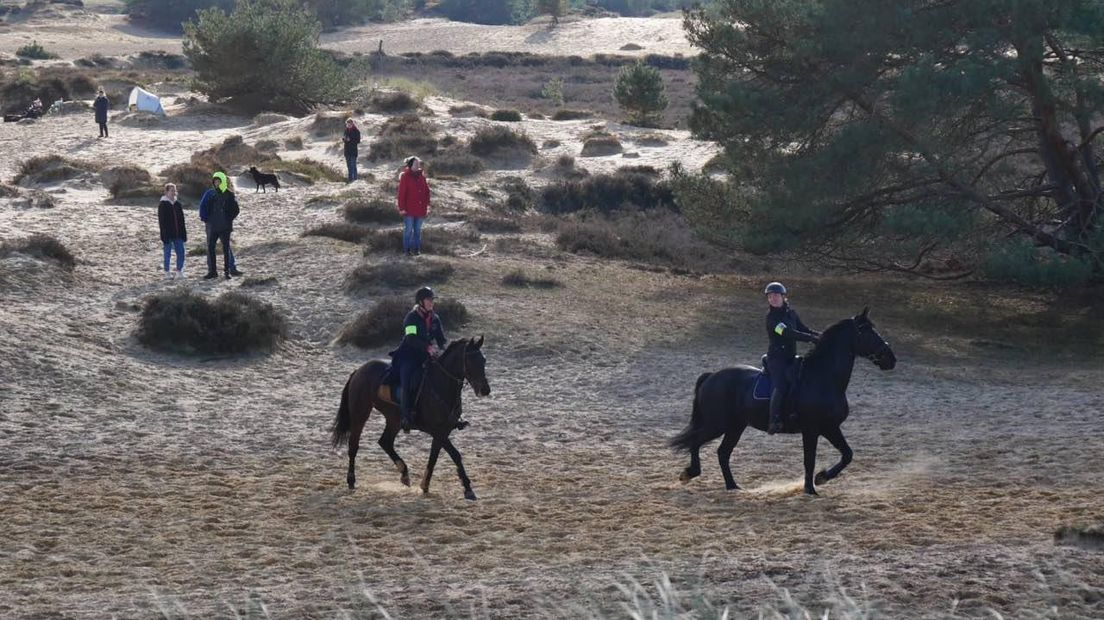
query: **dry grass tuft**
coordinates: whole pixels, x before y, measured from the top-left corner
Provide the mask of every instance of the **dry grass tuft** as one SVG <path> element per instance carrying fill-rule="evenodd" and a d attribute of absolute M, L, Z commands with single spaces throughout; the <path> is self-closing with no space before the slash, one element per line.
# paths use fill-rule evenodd
<path fill-rule="evenodd" d="M 182 287 L 172 291 L 151 296 L 144 303 L 137 333 L 138 340 L 151 348 L 175 353 L 229 355 L 258 351 L 272 351 L 287 336 L 287 321 L 272 305 L 237 291 L 225 293 L 212 302 Z"/>
<path fill-rule="evenodd" d="M 302 237 L 313 236 L 325 237 L 353 243 L 359 243 L 363 241 L 372 234 L 372 230 L 366 227 L 360 225 L 342 222 L 323 223 L 302 233 Z"/>
<path fill-rule="evenodd" d="M 0 260 L 13 254 L 20 254 L 42 260 L 54 262 L 65 270 L 72 270 L 77 262 L 71 252 L 57 239 L 51 236 L 43 234 L 33 234 L 28 237 L 0 242 Z"/>
<path fill-rule="evenodd" d="M 347 292 L 356 294 L 385 289 L 410 289 L 424 285 L 435 286 L 445 283 L 454 273 L 455 269 L 450 263 L 432 260 L 395 260 L 372 264 L 366 263 L 358 266 L 346 277 L 344 287 Z"/>

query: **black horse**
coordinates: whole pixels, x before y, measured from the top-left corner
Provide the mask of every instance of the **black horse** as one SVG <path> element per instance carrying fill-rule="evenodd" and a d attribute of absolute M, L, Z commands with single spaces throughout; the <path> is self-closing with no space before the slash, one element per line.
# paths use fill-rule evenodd
<path fill-rule="evenodd" d="M 838 322 L 823 333 L 819 343 L 805 358 L 798 385 L 791 393 L 792 406 L 799 414 L 797 422 L 787 421 L 783 433 L 802 433 L 805 471 L 804 492 L 816 496 L 815 484 L 822 484 L 836 477 L 851 462 L 853 454 L 840 429 L 849 412 L 846 393 L 856 357 L 865 357 L 883 370 L 891 370 L 896 364 L 896 358 L 888 343 L 878 334 L 869 318 L 867 307 L 860 315 Z M 671 441 L 671 447 L 690 453 L 691 461 L 679 477 L 685 483 L 701 474 L 699 451 L 703 444 L 724 435 L 717 452 L 727 490 L 739 489 L 732 475 L 729 464 L 731 454 L 747 425 L 763 431 L 768 427 L 769 398 L 756 397 L 755 387 L 762 370 L 749 366 L 739 366 L 701 375 L 696 382 L 690 425 Z M 814 476 L 817 442 L 821 435 L 842 453 L 840 462 Z"/>
<path fill-rule="evenodd" d="M 415 407 L 415 428 L 432 436 L 433 440 L 429 458 L 421 486 L 423 493 L 428 493 L 431 476 L 441 449 L 446 450 L 456 466 L 468 500 L 476 499 L 462 463 L 461 455 L 449 439 L 450 432 L 460 424 L 462 388 L 466 380 L 480 397 L 490 395 L 490 387 L 485 374 L 485 358 L 481 350 L 484 340 L 464 339 L 451 342 L 438 359 L 428 362 Z M 410 482 L 408 467 L 394 449 L 394 441 L 400 429 L 400 408 L 391 398 L 389 386 L 383 385 L 382 381 L 390 366 L 389 361 L 371 360 L 352 373 L 343 390 L 340 406 L 332 430 L 332 444 L 335 449 L 348 440 L 348 464 L 347 482 L 350 489 L 355 488 L 355 461 L 363 428 L 373 408 L 383 413 L 387 424 L 378 442 L 399 470 L 402 484 L 409 486 Z"/>

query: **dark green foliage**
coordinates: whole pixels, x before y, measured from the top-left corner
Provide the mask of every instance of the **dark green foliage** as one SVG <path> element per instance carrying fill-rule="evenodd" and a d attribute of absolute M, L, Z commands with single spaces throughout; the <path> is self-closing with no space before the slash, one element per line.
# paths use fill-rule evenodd
<path fill-rule="evenodd" d="M 270 110 L 303 113 L 313 105 L 334 102 L 348 95 L 348 80 L 332 59 L 318 48 L 320 25 L 316 17 L 292 0 L 239 0 L 233 13 L 229 15 L 218 7 L 199 12 L 197 21 L 185 25 L 184 51 L 196 72 L 196 88 L 213 99 L 227 98 L 237 105 L 252 110 Z"/>
<path fill-rule="evenodd" d="M 596 0 L 595 5 L 604 9 L 624 16 L 635 17 L 646 17 L 659 12 L 665 12 L 676 11 L 692 7 L 699 4 L 704 5 L 710 5 L 711 1 L 701 2 L 693 0 Z"/>
<path fill-rule="evenodd" d="M 1009 265 L 1043 270 L 1062 269 L 1081 274 L 1081 265 L 1090 265 L 1096 279 L 1104 278 L 1101 249 L 1091 241 L 1101 224 L 1100 158 L 1095 141 L 1104 109 L 1104 92 L 1098 77 L 1104 69 L 1104 5 L 1093 1 L 1011 2 L 1000 0 L 936 3 L 890 0 L 755 2 L 739 0 L 688 13 L 684 22 L 690 42 L 702 52 L 696 64 L 700 105 L 690 119 L 695 135 L 722 143 L 737 201 L 709 212 L 698 224 L 757 251 L 809 249 L 824 263 L 921 273 L 932 261 L 965 265 L 954 273 L 924 275 L 959 277 L 981 266 L 990 275 L 1025 281 L 1032 279 Z M 1012 234 L 1071 258 L 1066 261 L 1028 254 L 1017 244 L 985 259 L 988 240 Z"/>
<path fill-rule="evenodd" d="M 533 0 L 532 5 L 532 10 L 535 15 L 547 15 L 553 17 L 553 23 L 557 23 L 559 18 L 565 16 L 568 10 L 568 0 Z"/>
<path fill-rule="evenodd" d="M 483 171 L 486 167 L 482 160 L 466 152 L 455 150 L 450 150 L 438 153 L 427 160 L 426 165 L 427 175 L 432 176 L 448 175 L 457 176 L 470 176 Z"/>
<path fill-rule="evenodd" d="M 195 19 L 198 11 L 210 8 L 217 8 L 229 12 L 234 8 L 234 0 L 126 0 L 126 11 L 130 20 L 148 26 L 172 32 L 183 32 L 185 22 Z"/>
<path fill-rule="evenodd" d="M 614 97 L 627 114 L 630 123 L 643 126 L 652 126 L 660 113 L 668 107 L 668 100 L 662 77 L 657 69 L 646 64 L 642 60 L 622 68 L 618 75 L 614 88 Z"/>
<path fill-rule="evenodd" d="M 0 241 L 0 259 L 15 253 L 23 254 L 42 260 L 48 260 L 56 262 L 59 266 L 67 270 L 72 270 L 75 266 L 76 262 L 75 258 L 67 248 L 58 240 L 51 236 L 43 234 L 33 234 L 25 238 Z"/>
<path fill-rule="evenodd" d="M 379 138 L 372 143 L 367 158 L 372 161 L 385 160 L 400 161 L 412 155 L 416 155 L 427 158 L 437 151 L 438 141 L 434 134 L 435 129 L 416 115 L 405 115 L 388 119 L 381 127 L 378 133 Z"/>
<path fill-rule="evenodd" d="M 15 53 L 17 57 L 37 60 L 56 59 L 57 55 L 48 51 L 35 40 L 31 44 L 23 46 L 17 49 Z"/>
<path fill-rule="evenodd" d="M 559 109 L 554 112 L 551 118 L 556 121 L 581 120 L 593 118 L 594 114 L 591 112 L 585 110 Z"/>
<path fill-rule="evenodd" d="M 997 247 L 988 256 L 982 266 L 984 275 L 994 280 L 1014 283 L 1034 288 L 1052 289 L 1059 290 L 1079 287 L 1088 283 L 1092 276 L 1093 269 L 1091 264 L 1075 257 L 1059 254 L 1049 247 L 1036 247 L 1027 239 L 1017 239 Z"/>
<path fill-rule="evenodd" d="M 546 186 L 541 192 L 539 207 L 541 211 L 554 214 L 563 214 L 588 209 L 605 212 L 627 209 L 651 209 L 659 207 L 673 208 L 675 204 L 673 191 L 669 183 L 657 180 L 652 174 L 630 170 L 609 174 L 595 175 L 580 179 L 563 180 Z"/>
<path fill-rule="evenodd" d="M 422 286 L 436 286 L 444 283 L 454 274 L 455 268 L 450 264 L 442 261 L 428 260 L 409 261 L 405 259 L 378 263 L 358 265 L 345 279 L 345 291 L 355 293 L 384 289 L 412 289 Z"/>
<path fill-rule="evenodd" d="M 398 343 L 402 335 L 402 327 L 405 316 L 413 306 L 413 301 L 406 296 L 396 296 L 383 297 L 369 310 L 360 314 L 351 322 L 345 326 L 337 339 L 338 344 L 355 346 L 361 348 L 369 348 Z"/>
<path fill-rule="evenodd" d="M 520 122 L 522 119 L 520 112 L 516 110 L 511 110 L 501 109 L 493 111 L 490 117 L 493 121 L 512 122 Z"/>
<path fill-rule="evenodd" d="M 521 131 L 516 131 L 508 127 L 496 126 L 482 128 L 473 136 L 469 144 L 469 148 L 472 153 L 481 157 L 498 157 L 515 155 L 533 155 L 537 153 L 537 146 L 529 136 Z"/>
<path fill-rule="evenodd" d="M 144 302 L 137 333 L 138 341 L 152 348 L 177 353 L 226 355 L 239 354 L 254 351 L 271 351 L 286 337 L 287 325 L 285 318 L 272 305 L 237 291 L 225 293 L 213 301 L 182 288 L 151 296 Z"/>
<path fill-rule="evenodd" d="M 396 223 L 400 221 L 395 202 L 379 198 L 373 198 L 357 197 L 345 203 L 342 210 L 344 216 L 347 221 L 358 224 L 377 223 Z"/>
<path fill-rule="evenodd" d="M 373 233 L 369 228 L 355 224 L 335 222 L 318 225 L 304 232 L 301 236 L 319 236 L 332 238 L 353 243 L 360 243 Z"/>
<path fill-rule="evenodd" d="M 553 278 L 535 277 L 530 276 L 520 269 L 516 269 L 503 276 L 502 283 L 505 286 L 524 288 L 533 288 L 548 289 L 562 287 L 562 282 Z"/>
<path fill-rule="evenodd" d="M 522 23 L 533 17 L 532 0 L 443 0 L 436 6 L 439 12 L 453 21 L 459 21 L 492 25 L 513 24 Z"/>

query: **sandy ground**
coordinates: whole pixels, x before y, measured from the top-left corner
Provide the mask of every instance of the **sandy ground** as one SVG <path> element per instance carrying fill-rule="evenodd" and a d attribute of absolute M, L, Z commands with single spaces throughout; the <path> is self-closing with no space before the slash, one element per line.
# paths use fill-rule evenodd
<path fill-rule="evenodd" d="M 340 326 L 375 300 L 343 294 L 341 280 L 363 258 L 357 245 L 298 235 L 313 224 L 340 219 L 334 205 L 306 206 L 307 198 L 344 189 L 335 183 L 259 195 L 239 179 L 242 214 L 235 233 L 240 268 L 252 277 L 275 276 L 277 285 L 250 289 L 288 314 L 291 338 L 273 355 L 200 360 L 150 352 L 135 341 L 136 307 L 147 295 L 177 285 L 162 281 L 154 204 L 113 204 L 95 178 L 42 186 L 58 201 L 54 209 L 28 209 L 0 199 L 0 240 L 42 231 L 59 237 L 79 258 L 72 274 L 22 256 L 0 262 L 0 618 L 205 617 L 431 617 L 579 616 L 581 608 L 619 612 L 625 597 L 614 585 L 669 574 L 677 588 L 748 612 L 784 606 L 787 593 L 813 612 L 846 594 L 888 616 L 1104 618 L 1104 553 L 1052 543 L 1057 526 L 1102 522 L 1100 360 L 1049 366 L 1047 360 L 1004 361 L 940 333 L 899 338 L 908 325 L 881 322 L 878 329 L 897 346 L 899 368 L 886 374 L 860 361 L 850 391 L 853 415 L 845 427 L 857 460 L 815 500 L 800 495 L 800 441 L 748 431 L 732 458 L 741 492 L 726 493 L 710 447 L 703 451 L 704 475 L 688 486 L 677 481 L 686 461 L 664 445 L 688 420 L 690 389 L 700 371 L 757 360 L 763 346 L 758 274 L 678 276 L 546 251 L 541 256 L 498 252 L 491 236 L 482 254 L 449 258 L 458 272 L 440 292 L 461 299 L 474 314 L 470 325 L 452 336 L 486 335 L 492 397 L 478 400 L 466 392 L 465 415 L 474 425 L 454 436 L 480 499 L 466 503 L 447 459 L 440 462 L 429 497 L 405 487 L 372 440 L 383 424 L 371 419 L 352 494 L 344 486 L 345 454 L 330 450 L 328 433 L 347 374 L 377 352 L 332 346 Z M 112 120 L 112 138 L 99 141 L 89 114 L 0 126 L 0 180 L 10 182 L 22 158 L 52 153 L 101 162 L 138 164 L 156 172 L 236 133 L 248 141 L 304 136 L 307 149 L 280 154 L 341 164 L 333 136 L 311 137 L 307 118 L 256 128 L 249 119 L 190 112 L 168 97 L 170 118 L 141 127 Z M 592 158 L 584 164 L 599 171 L 626 164 L 706 161 L 714 148 L 671 131 L 667 148 L 635 147 L 632 129 L 613 126 L 640 159 Z M 118 40 L 65 39 L 67 56 L 173 48 L 120 31 L 106 15 L 95 20 Z M 491 171 L 464 183 L 437 182 L 440 209 L 464 217 L 483 208 L 477 194 L 506 172 Z M 576 152 L 589 123 L 525 122 L 536 142 L 559 139 L 541 158 Z M 523 291 L 501 287 L 500 276 L 517 267 L 563 281 L 562 289 Z M 448 100 L 433 99 L 434 122 L 461 139 L 489 120 L 448 118 Z M 188 287 L 210 296 L 240 286 L 240 280 L 203 282 L 201 259 L 190 257 Z M 398 449 L 416 473 L 424 465 L 429 441 L 416 434 L 399 437 Z M 807 323 L 824 326 L 845 312 L 799 299 Z M 201 225 L 189 209 L 190 247 L 199 243 Z M 377 194 L 379 180 L 354 184 L 356 192 Z M 835 452 L 822 441 L 821 464 L 835 462 Z M 365 117 L 362 128 L 368 136 L 383 117 Z M 929 338 L 954 355 L 934 353 Z M 394 170 L 365 168 L 383 179 Z"/>
<path fill-rule="evenodd" d="M 396 24 L 374 24 L 322 34 L 322 47 L 349 53 L 376 51 L 382 39 L 386 53 L 423 52 L 446 50 L 458 55 L 474 52 L 499 51 L 526 52 L 535 54 L 588 56 L 600 53 L 628 55 L 660 54 L 667 55 L 696 53 L 687 41 L 678 14 L 661 18 L 607 18 L 584 20 L 566 20 L 554 28 L 545 20 L 536 20 L 524 26 L 489 26 L 438 19 L 420 19 Z M 89 2 L 86 10 L 77 11 L 63 7 L 54 8 L 42 15 L 19 21 L 3 32 L 0 53 L 14 54 L 15 50 L 36 40 L 47 49 L 68 60 L 86 57 L 97 53 L 107 56 L 118 56 L 158 50 L 181 54 L 181 38 L 130 24 L 119 11 L 118 3 L 106 2 Z M 620 50 L 629 43 L 641 46 L 640 50 Z"/>

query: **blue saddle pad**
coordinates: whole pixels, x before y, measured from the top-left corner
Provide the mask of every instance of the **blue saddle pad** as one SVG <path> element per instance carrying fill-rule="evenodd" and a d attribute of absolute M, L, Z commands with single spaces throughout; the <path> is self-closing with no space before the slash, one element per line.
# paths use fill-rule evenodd
<path fill-rule="evenodd" d="M 764 372 L 760 372 L 756 379 L 753 391 L 753 398 L 757 400 L 770 400 L 772 386 L 770 376 Z"/>

